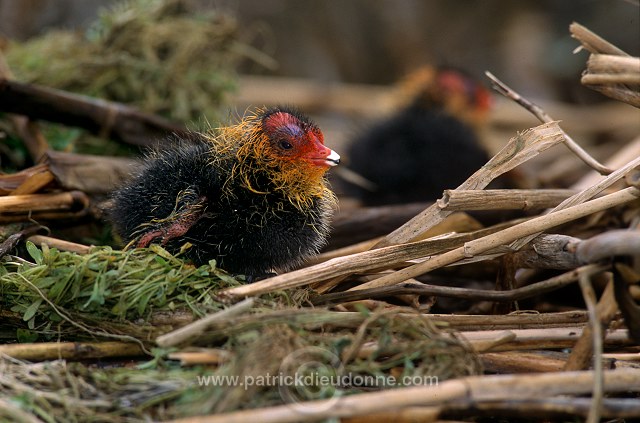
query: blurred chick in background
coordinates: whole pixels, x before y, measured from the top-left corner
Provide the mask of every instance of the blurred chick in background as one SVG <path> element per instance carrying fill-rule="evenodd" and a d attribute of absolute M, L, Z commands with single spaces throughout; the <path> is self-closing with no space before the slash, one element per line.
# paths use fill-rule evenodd
<path fill-rule="evenodd" d="M 455 188 L 488 161 L 489 157 L 479 140 L 478 135 L 485 123 L 492 100 L 487 89 L 460 71 L 448 68 L 423 67 L 408 76 L 399 86 L 401 109 L 389 118 L 375 123 L 353 139 L 347 151 L 349 169 L 366 180 L 362 185 L 348 182 L 344 188 L 347 194 L 356 197 L 365 205 L 371 206 L 387 204 L 432 201 L 441 197 L 443 190 Z"/>

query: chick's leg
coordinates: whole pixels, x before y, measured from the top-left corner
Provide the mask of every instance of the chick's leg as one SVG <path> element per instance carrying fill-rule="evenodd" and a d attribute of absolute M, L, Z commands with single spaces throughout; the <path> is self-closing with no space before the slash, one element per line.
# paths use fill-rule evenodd
<path fill-rule="evenodd" d="M 206 197 L 202 196 L 198 197 L 193 191 L 185 191 L 178 197 L 174 211 L 166 218 L 158 220 L 146 226 L 150 229 L 142 232 L 135 245 L 138 248 L 148 247 L 153 241 L 159 239 L 161 244 L 164 245 L 171 240 L 184 236 L 188 231 L 202 216 L 204 212 L 206 201 Z"/>

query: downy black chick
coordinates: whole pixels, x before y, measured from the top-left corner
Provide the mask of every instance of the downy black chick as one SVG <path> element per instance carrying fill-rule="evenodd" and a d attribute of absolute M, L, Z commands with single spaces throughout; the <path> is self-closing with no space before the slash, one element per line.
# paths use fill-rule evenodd
<path fill-rule="evenodd" d="M 325 171 L 339 162 L 339 155 L 325 146 L 322 131 L 308 118 L 293 109 L 278 107 L 259 111 L 235 125 L 219 129 L 214 133 L 194 134 L 192 140 L 181 140 L 172 147 L 151 154 L 140 173 L 128 184 L 115 193 L 111 218 L 115 230 L 124 240 L 137 247 L 145 247 L 152 243 L 159 243 L 172 253 L 177 253 L 186 242 L 192 244 L 184 253 L 198 265 L 215 259 L 220 267 L 232 273 L 248 275 L 250 280 L 274 272 L 290 270 L 318 251 L 325 241 L 336 200 L 325 179 Z"/>
<path fill-rule="evenodd" d="M 441 197 L 443 190 L 455 188 L 488 161 L 488 155 L 481 145 L 475 131 L 476 127 L 481 125 L 489 108 L 490 99 L 488 91 L 461 73 L 455 70 L 426 68 L 416 72 L 404 85 L 405 96 L 411 99 L 409 104 L 388 118 L 375 123 L 353 139 L 347 152 L 349 168 L 373 184 L 373 190 L 347 183 L 346 192 L 358 198 L 366 205 L 375 205 L 430 201 Z"/>

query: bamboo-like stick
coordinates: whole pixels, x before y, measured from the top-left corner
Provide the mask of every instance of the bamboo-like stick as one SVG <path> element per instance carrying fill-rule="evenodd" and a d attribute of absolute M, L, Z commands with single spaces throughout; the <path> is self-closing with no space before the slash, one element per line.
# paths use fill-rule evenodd
<path fill-rule="evenodd" d="M 82 360 L 92 358 L 123 357 L 142 356 L 144 354 L 139 344 L 127 342 L 107 341 L 109 342 L 59 342 L 37 343 L 14 344 L 0 345 L 0 355 L 4 354 L 17 359 L 32 361 L 40 361 L 61 359 L 72 360 Z"/>
<path fill-rule="evenodd" d="M 589 327 L 592 333 L 589 337 L 583 332 L 581 339 L 585 339 L 593 346 L 589 349 L 593 352 L 594 366 L 594 380 L 592 396 L 592 401 L 587 420 L 587 423 L 596 423 L 600 421 L 600 411 L 603 394 L 603 369 L 601 356 L 603 351 L 603 332 L 601 320 L 604 316 L 599 316 L 596 309 L 596 303 L 597 299 L 589 278 L 583 275 L 579 281 L 589 316 Z M 609 295 L 608 293 L 609 301 L 615 303 L 613 300 L 613 284 L 611 280 L 608 285 Z M 613 316 L 606 316 L 609 321 Z"/>
<path fill-rule="evenodd" d="M 545 215 L 537 217 L 494 234 L 468 242 L 463 246 L 429 259 L 423 262 L 398 271 L 394 273 L 353 288 L 355 290 L 393 285 L 436 269 L 456 262 L 466 258 L 475 256 L 513 242 L 519 239 L 597 212 L 603 210 L 635 200 L 640 196 L 640 192 L 632 186 L 609 195 Z"/>
<path fill-rule="evenodd" d="M 604 335 L 600 329 L 602 327 L 608 327 L 611 321 L 619 310 L 615 299 L 613 282 L 609 281 L 594 311 L 597 316 L 597 322 L 590 321 L 590 325 L 586 327 L 582 335 L 573 348 L 565 366 L 563 370 L 570 371 L 588 369 L 591 364 L 594 352 L 594 340 L 596 336 L 600 338 Z M 584 286 L 584 281 L 581 285 L 586 302 L 592 299 L 586 299 L 587 295 L 596 295 L 591 292 L 585 292 Z"/>
<path fill-rule="evenodd" d="M 591 392 L 594 373 L 590 371 L 572 372 L 516 375 L 476 376 L 446 381 L 434 386 L 416 386 L 355 395 L 240 411 L 214 415 L 189 417 L 173 420 L 167 423 L 231 423 L 253 421 L 265 423 L 309 422 L 330 418 L 343 418 L 417 406 L 435 406 L 451 404 L 455 402 L 476 403 L 489 401 L 514 400 L 530 400 L 538 398 L 547 398 L 560 395 L 583 395 Z M 606 393 L 623 392 L 640 389 L 640 370 L 632 369 L 625 369 L 621 371 L 609 371 L 604 373 L 604 388 Z"/>
<path fill-rule="evenodd" d="M 6 196 L 0 197 L 0 214 L 9 213 L 24 213 L 46 211 L 63 211 L 78 210 L 86 208 L 89 204 L 89 199 L 83 192 L 79 191 L 46 194 L 33 194 Z"/>
<path fill-rule="evenodd" d="M 566 355 L 562 358 L 548 354 L 547 351 L 535 350 L 537 351 L 508 351 L 500 352 L 482 353 L 480 357 L 485 371 L 502 374 L 509 373 L 550 372 L 561 372 L 566 362 Z"/>
<path fill-rule="evenodd" d="M 214 349 L 208 348 L 195 351 L 181 351 L 169 353 L 168 358 L 172 360 L 179 360 L 182 366 L 201 365 L 201 364 L 214 365 L 218 365 L 228 361 L 231 355 L 228 350 L 220 349 Z"/>
<path fill-rule="evenodd" d="M 90 251 L 91 247 L 86 245 L 76 243 L 47 236 L 39 235 L 33 235 L 27 239 L 37 245 L 41 245 L 44 244 L 51 248 L 55 248 L 62 251 L 68 251 L 73 252 L 79 254 L 86 254 Z"/>
<path fill-rule="evenodd" d="M 438 206 L 443 210 L 452 211 L 487 210 L 523 210 L 540 209 L 554 207 L 573 195 L 579 191 L 566 189 L 507 189 L 485 190 L 457 190 L 445 190 L 442 198 L 437 201 Z"/>
<path fill-rule="evenodd" d="M 8 195 L 12 195 L 10 196 L 31 194 L 35 193 L 41 189 L 55 180 L 54 176 L 49 170 L 45 170 L 34 174 L 29 177 L 21 184 Z"/>
<path fill-rule="evenodd" d="M 583 47 L 591 53 L 596 53 L 623 56 L 629 56 L 629 54 L 605 40 L 577 22 L 573 22 L 569 27 L 572 37 L 580 41 Z"/>
<path fill-rule="evenodd" d="M 606 54 L 591 54 L 587 62 L 588 68 L 589 71 L 595 73 L 605 73 L 628 74 L 638 75 L 640 68 L 640 58 L 636 57 L 632 57 Z"/>
<path fill-rule="evenodd" d="M 615 74 L 603 74 L 589 73 L 581 76 L 581 83 L 585 85 L 601 85 L 624 84 L 640 84 L 640 73 L 636 74 L 625 73 Z"/>

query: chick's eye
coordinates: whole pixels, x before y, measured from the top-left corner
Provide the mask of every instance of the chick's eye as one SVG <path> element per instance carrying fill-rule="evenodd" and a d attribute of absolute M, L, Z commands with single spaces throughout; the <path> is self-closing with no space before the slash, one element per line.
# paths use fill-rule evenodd
<path fill-rule="evenodd" d="M 280 139 L 278 142 L 279 146 L 283 149 L 285 150 L 289 150 L 293 148 L 293 146 L 291 143 L 284 139 Z"/>

